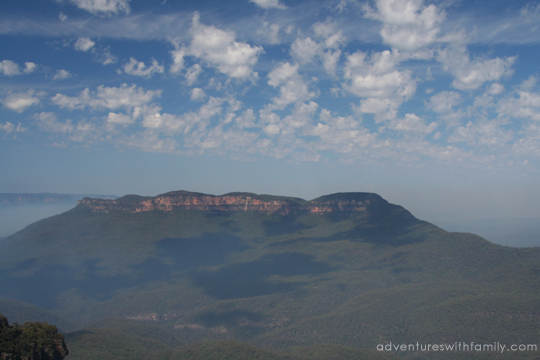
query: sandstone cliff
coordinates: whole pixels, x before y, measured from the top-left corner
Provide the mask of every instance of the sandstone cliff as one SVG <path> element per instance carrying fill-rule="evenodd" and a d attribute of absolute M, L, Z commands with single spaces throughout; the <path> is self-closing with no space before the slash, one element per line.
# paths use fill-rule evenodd
<path fill-rule="evenodd" d="M 240 211 L 255 211 L 269 214 L 273 214 L 326 213 L 339 212 L 356 213 L 383 209 L 390 210 L 396 215 L 413 216 L 400 206 L 390 204 L 377 194 L 369 193 L 339 193 L 325 196 L 309 201 L 303 199 L 245 193 L 231 193 L 218 196 L 184 191 L 175 191 L 153 197 L 145 197 L 134 195 L 128 195 L 115 200 L 105 199 L 85 198 L 77 203 L 79 208 L 86 208 L 93 212 L 102 212 L 106 213 L 114 211 L 133 213 L 152 211 L 199 210 L 207 212 Z"/>

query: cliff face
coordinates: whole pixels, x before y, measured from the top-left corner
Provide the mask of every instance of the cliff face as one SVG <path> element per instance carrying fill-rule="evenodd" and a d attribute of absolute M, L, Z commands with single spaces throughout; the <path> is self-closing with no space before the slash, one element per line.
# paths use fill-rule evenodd
<path fill-rule="evenodd" d="M 283 215 L 305 213 L 328 213 L 339 212 L 356 213 L 386 207 L 390 207 L 402 209 L 404 213 L 410 214 L 403 208 L 390 204 L 378 195 L 370 193 L 341 193 L 325 196 L 309 201 L 301 199 L 243 193 L 232 193 L 219 196 L 183 191 L 175 191 L 151 198 L 129 195 L 115 200 L 86 198 L 78 202 L 78 207 L 87 208 L 94 212 L 102 212 L 106 213 L 114 211 L 133 213 L 152 211 L 199 210 L 207 212 L 242 211 L 254 211 L 271 214 L 279 214 Z"/>

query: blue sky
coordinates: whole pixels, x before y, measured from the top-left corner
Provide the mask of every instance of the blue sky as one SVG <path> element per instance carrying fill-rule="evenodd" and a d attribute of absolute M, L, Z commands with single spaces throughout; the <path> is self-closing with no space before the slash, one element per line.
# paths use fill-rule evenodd
<path fill-rule="evenodd" d="M 3 4 L 0 16 L 0 192 L 42 192 L 156 195 L 167 191 L 181 189 L 217 194 L 238 190 L 313 198 L 328 193 L 344 191 L 371 191 L 404 206 L 423 219 L 540 216 L 540 93 L 539 80 L 540 2 L 381 0 L 292 1 L 280 0 L 202 1 L 72 0 L 24 0 Z"/>

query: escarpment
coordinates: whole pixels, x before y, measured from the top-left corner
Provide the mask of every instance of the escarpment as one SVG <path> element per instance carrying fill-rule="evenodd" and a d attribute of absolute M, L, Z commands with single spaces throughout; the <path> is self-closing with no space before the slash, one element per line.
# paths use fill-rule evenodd
<path fill-rule="evenodd" d="M 88 209 L 93 212 L 100 212 L 107 213 L 113 211 L 132 213 L 159 211 L 197 210 L 206 212 L 253 211 L 262 213 L 283 215 L 309 213 L 356 213 L 381 211 L 386 212 L 390 211 L 395 216 L 413 217 L 408 211 L 399 206 L 390 204 L 377 194 L 369 193 L 339 193 L 320 197 L 310 201 L 301 199 L 267 195 L 260 195 L 249 193 L 230 193 L 218 196 L 185 191 L 175 191 L 153 197 L 145 197 L 134 195 L 127 195 L 116 200 L 104 199 L 85 198 L 78 202 L 78 207 Z"/>

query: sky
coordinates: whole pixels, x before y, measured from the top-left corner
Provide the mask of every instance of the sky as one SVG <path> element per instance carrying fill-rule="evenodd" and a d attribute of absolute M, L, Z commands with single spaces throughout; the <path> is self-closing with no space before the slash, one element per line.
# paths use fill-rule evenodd
<path fill-rule="evenodd" d="M 497 218 L 540 217 L 540 45 L 540 1 L 458 0 L 322 0 L 143 1 L 139 0 L 22 0 L 3 2 L 0 21 L 0 192 L 39 192 L 155 195 L 178 189 L 215 194 L 240 191 L 312 198 L 331 193 L 352 191 L 375 192 L 428 221 Z"/>

